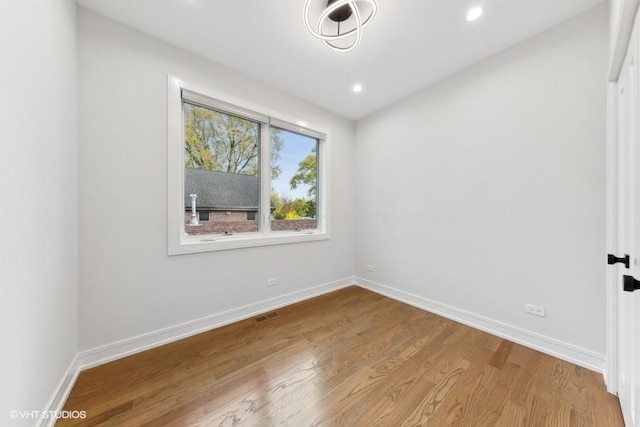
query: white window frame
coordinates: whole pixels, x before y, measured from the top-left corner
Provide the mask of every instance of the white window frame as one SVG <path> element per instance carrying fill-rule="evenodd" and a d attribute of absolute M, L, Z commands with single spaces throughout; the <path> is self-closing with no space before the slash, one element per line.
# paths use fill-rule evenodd
<path fill-rule="evenodd" d="M 330 239 L 329 226 L 329 146 L 329 132 L 321 130 L 317 127 L 307 125 L 308 122 L 246 101 L 169 74 L 168 104 L 168 255 L 175 255 L 271 245 L 298 243 Z M 210 100 L 216 106 L 225 105 L 225 110 L 234 115 L 234 108 L 242 113 L 253 114 L 262 121 L 266 118 L 267 123 L 262 124 L 262 138 L 260 152 L 260 226 L 259 232 L 241 233 L 226 236 L 222 235 L 187 235 L 185 231 L 184 178 L 184 155 L 183 90 Z M 296 231 L 270 231 L 270 140 L 269 123 L 283 129 L 313 137 L 318 139 L 318 167 L 316 229 Z"/>

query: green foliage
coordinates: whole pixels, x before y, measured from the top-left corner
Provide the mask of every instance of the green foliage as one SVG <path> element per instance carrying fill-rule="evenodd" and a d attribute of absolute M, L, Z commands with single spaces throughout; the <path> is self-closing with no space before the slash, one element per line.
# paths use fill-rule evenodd
<path fill-rule="evenodd" d="M 317 213 L 316 212 L 316 202 L 312 199 L 306 201 L 307 206 L 306 208 L 307 216 L 313 218 L 315 218 Z"/>
<path fill-rule="evenodd" d="M 187 103 L 184 103 L 185 141 L 185 166 L 190 167 L 234 173 L 249 174 L 253 175 L 257 174 L 259 169 L 258 158 L 260 142 L 260 125 L 256 123 L 237 117 Z M 272 175 L 275 179 L 281 171 L 277 163 L 283 142 L 278 129 L 271 129 L 271 167 Z"/>
<path fill-rule="evenodd" d="M 305 184 L 309 186 L 308 193 L 308 197 L 314 200 L 317 192 L 317 163 L 315 149 L 314 149 L 313 153 L 304 158 L 299 164 L 298 169 L 296 174 L 294 174 L 290 181 L 290 185 L 291 189 L 296 189 L 301 184 Z"/>
<path fill-rule="evenodd" d="M 283 139 L 281 135 L 281 130 L 271 127 L 270 130 L 270 145 L 271 157 L 270 161 L 271 169 L 271 179 L 277 179 L 281 172 L 281 168 L 278 164 L 278 160 L 280 159 L 280 151 L 283 145 Z"/>
<path fill-rule="evenodd" d="M 282 198 L 273 192 L 271 195 L 272 217 L 277 220 L 290 219 L 294 219 L 312 216 L 311 208 L 313 211 L 313 216 L 315 216 L 315 203 L 306 200 L 302 198 L 296 199 L 291 199 L 284 197 Z"/>
<path fill-rule="evenodd" d="M 276 193 L 272 192 L 270 197 L 271 201 L 272 217 L 277 220 L 281 220 L 285 219 L 286 215 L 282 208 L 283 208 L 284 202 Z"/>

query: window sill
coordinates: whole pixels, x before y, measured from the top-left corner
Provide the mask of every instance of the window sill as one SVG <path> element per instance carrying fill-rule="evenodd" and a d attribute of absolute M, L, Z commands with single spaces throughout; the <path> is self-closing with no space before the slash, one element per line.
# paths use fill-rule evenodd
<path fill-rule="evenodd" d="M 296 233 L 287 232 L 285 233 L 277 232 L 267 235 L 256 233 L 233 235 L 226 236 L 220 235 L 198 236 L 191 236 L 182 238 L 177 244 L 170 245 L 169 250 L 169 255 L 177 255 L 193 253 L 207 252 L 265 246 L 298 243 L 327 240 L 331 239 L 328 233 L 317 231 L 304 231 L 294 232 Z"/>

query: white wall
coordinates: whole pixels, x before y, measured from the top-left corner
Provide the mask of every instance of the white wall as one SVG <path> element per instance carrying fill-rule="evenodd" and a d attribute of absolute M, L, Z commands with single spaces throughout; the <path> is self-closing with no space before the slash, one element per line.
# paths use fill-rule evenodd
<path fill-rule="evenodd" d="M 76 7 L 72 0 L 5 1 L 0 14 L 0 80 L 3 84 L 0 99 L 0 234 L 0 304 L 2 339 L 0 354 L 0 425 L 34 425 L 35 419 L 10 420 L 9 410 L 37 411 L 49 408 L 54 393 L 65 380 L 77 352 L 77 296 L 78 290 L 77 265 L 77 102 L 76 43 Z"/>
<path fill-rule="evenodd" d="M 80 301 L 80 349 L 86 350 L 272 298 L 352 277 L 354 261 L 354 127 L 353 123 L 216 64 L 171 46 L 80 8 L 79 16 L 80 130 Z M 325 241 L 168 257 L 167 249 L 167 77 L 169 73 L 269 108 L 299 117 L 331 131 L 331 240 Z M 266 288 L 267 278 L 278 277 L 278 286 Z"/>
<path fill-rule="evenodd" d="M 605 143 L 607 39 L 607 11 L 604 5 L 497 55 L 358 122 L 356 132 L 357 147 L 356 190 L 356 274 L 365 280 L 463 311 L 581 348 L 601 359 L 605 351 L 604 231 L 605 227 Z M 546 307 L 546 319 L 524 314 L 525 302 Z M 375 265 L 375 272 L 365 271 L 365 264 Z"/>

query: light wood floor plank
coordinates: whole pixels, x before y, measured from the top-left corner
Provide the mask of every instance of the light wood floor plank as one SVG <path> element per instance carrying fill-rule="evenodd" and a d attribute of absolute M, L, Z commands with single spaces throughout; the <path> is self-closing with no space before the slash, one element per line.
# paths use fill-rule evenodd
<path fill-rule="evenodd" d="M 468 426 L 472 427 L 623 426 L 618 399 L 607 393 L 600 375 L 569 363 L 359 288 L 352 287 L 277 310 L 277 316 L 261 322 L 249 319 L 97 367 L 81 373 L 63 409 L 87 411 L 87 420 L 59 420 L 57 426 L 291 426 L 295 427 L 316 426 Z"/>

